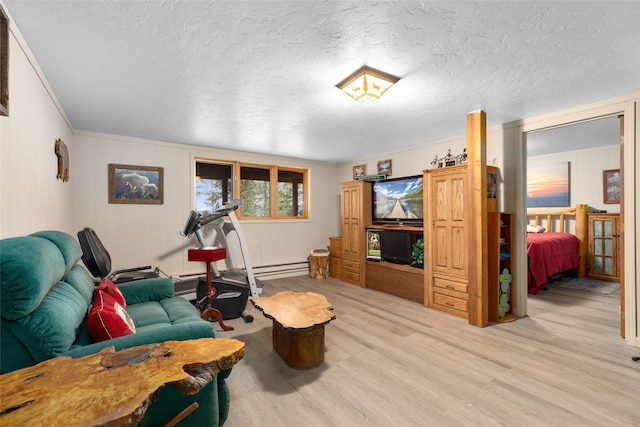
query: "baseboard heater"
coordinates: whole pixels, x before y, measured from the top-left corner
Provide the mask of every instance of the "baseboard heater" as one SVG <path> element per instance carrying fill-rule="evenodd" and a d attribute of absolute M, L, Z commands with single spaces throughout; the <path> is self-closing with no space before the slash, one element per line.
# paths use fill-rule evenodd
<path fill-rule="evenodd" d="M 309 261 L 297 262 L 259 266 L 253 266 L 253 272 L 254 276 L 262 281 L 267 280 L 309 274 Z M 205 276 L 205 272 L 197 273 L 179 276 L 178 278 L 174 278 L 175 290 L 175 294 L 186 298 L 195 297 L 195 294 L 199 278 Z M 224 269 L 220 271 L 224 276 Z"/>

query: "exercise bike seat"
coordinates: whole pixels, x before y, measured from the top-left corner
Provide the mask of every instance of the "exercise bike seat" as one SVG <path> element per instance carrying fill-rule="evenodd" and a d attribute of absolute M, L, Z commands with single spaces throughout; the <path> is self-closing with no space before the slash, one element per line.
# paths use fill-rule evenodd
<path fill-rule="evenodd" d="M 78 238 L 82 251 L 82 255 L 81 259 L 91 274 L 101 280 L 107 278 L 116 284 L 147 278 L 155 278 L 159 277 L 158 271 L 154 270 L 148 271 L 153 267 L 147 266 L 137 267 L 119 270 L 111 273 L 111 259 L 109 253 L 104 246 L 93 229 L 86 227 L 77 233 Z"/>

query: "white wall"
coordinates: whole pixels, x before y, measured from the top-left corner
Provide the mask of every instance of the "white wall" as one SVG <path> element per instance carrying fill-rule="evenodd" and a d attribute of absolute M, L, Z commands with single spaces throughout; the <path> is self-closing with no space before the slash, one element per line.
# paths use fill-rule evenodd
<path fill-rule="evenodd" d="M 573 207 L 578 204 L 587 204 L 592 208 L 605 210 L 610 213 L 620 213 L 620 204 L 603 204 L 603 181 L 602 170 L 620 169 L 620 148 L 617 144 L 612 146 L 558 153 L 533 157 L 528 157 L 528 167 L 540 164 L 568 161 L 570 162 L 569 192 L 570 200 L 569 206 Z"/>
<path fill-rule="evenodd" d="M 366 165 L 366 175 L 372 175 L 377 173 L 377 161 L 390 159 L 392 162 L 392 171 L 391 178 L 420 174 L 423 170 L 432 168 L 431 163 L 435 155 L 442 158 L 450 148 L 453 155 L 461 154 L 466 145 L 466 136 L 462 134 L 434 141 L 427 142 L 414 146 L 373 156 L 366 156 L 346 162 L 340 162 L 338 172 L 339 182 L 348 181 L 353 179 L 353 166 L 364 164 Z M 460 130 L 464 133 L 464 128 Z"/>
<path fill-rule="evenodd" d="M 54 229 L 73 232 L 72 211 L 72 189 L 75 178 L 72 173 L 68 183 L 57 179 L 57 157 L 54 150 L 56 139 L 61 138 L 68 146 L 71 164 L 77 161 L 73 148 L 73 133 L 65 116 L 51 92 L 26 44 L 10 20 L 9 55 L 9 117 L 0 117 L 0 238 L 22 235 L 45 229 Z"/>
<path fill-rule="evenodd" d="M 367 167 L 367 174 L 377 174 L 377 161 L 392 159 L 392 178 L 420 174 L 423 170 L 432 168 L 431 162 L 436 157 L 441 158 L 447 154 L 449 149 L 454 156 L 463 152 L 466 147 L 466 129 L 460 128 L 462 133 L 458 135 L 427 142 L 414 146 L 378 155 L 364 157 L 339 164 L 338 173 L 339 183 L 353 179 L 352 167 L 364 163 Z M 488 165 L 496 166 L 500 169 L 497 210 L 514 212 L 516 206 L 515 195 L 516 189 L 514 180 L 504 182 L 503 176 L 512 176 L 516 169 L 517 137 L 517 126 L 497 126 L 487 130 L 487 139 L 486 160 Z"/>
<path fill-rule="evenodd" d="M 159 267 L 168 274 L 176 275 L 204 271 L 203 264 L 187 262 L 187 247 L 196 247 L 195 241 L 189 241 L 178 233 L 184 226 L 189 212 L 194 206 L 194 157 L 219 160 L 233 160 L 270 165 L 288 166 L 309 169 L 310 182 L 309 195 L 310 220 L 256 221 L 241 221 L 250 252 L 251 262 L 254 267 L 306 261 L 310 250 L 328 247 L 328 238 L 339 233 L 338 199 L 333 191 L 336 187 L 336 168 L 335 164 L 177 144 L 126 137 L 77 131 L 74 142 L 76 160 L 71 169 L 77 180 L 74 186 L 74 226 L 77 231 L 86 226 L 93 228 L 111 254 L 114 269 L 150 264 Z M 108 163 L 164 167 L 164 205 L 108 204 Z M 213 244 L 214 233 L 207 243 Z"/>

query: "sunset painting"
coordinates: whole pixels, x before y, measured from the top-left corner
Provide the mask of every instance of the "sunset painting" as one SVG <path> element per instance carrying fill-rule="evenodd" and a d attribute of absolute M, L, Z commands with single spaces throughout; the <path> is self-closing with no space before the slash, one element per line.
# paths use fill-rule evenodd
<path fill-rule="evenodd" d="M 527 207 L 568 207 L 570 202 L 569 197 L 569 162 L 558 162 L 528 166 L 527 181 Z"/>

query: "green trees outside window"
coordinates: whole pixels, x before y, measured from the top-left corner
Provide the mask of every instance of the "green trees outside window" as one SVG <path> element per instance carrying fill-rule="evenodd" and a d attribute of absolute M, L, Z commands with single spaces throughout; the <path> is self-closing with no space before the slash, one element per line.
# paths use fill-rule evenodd
<path fill-rule="evenodd" d="M 268 219 L 297 219 L 308 218 L 308 198 L 307 194 L 308 182 L 308 170 L 276 166 L 245 164 L 237 162 L 220 162 L 197 159 L 195 167 L 195 187 L 196 211 L 204 215 L 208 214 L 218 209 L 232 199 L 241 199 L 241 205 L 238 212 L 239 218 Z M 239 185 L 233 184 L 239 181 Z"/>

